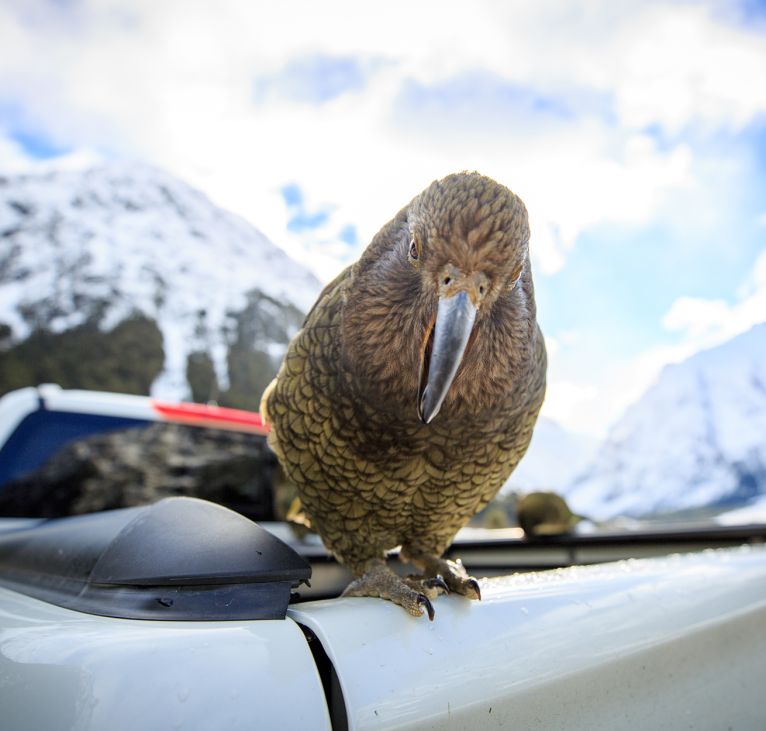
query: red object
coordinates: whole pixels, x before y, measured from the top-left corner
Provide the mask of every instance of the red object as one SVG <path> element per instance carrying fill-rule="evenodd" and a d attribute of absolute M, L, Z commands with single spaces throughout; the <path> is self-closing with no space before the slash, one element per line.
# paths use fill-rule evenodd
<path fill-rule="evenodd" d="M 199 426 L 253 432 L 263 435 L 269 434 L 269 427 L 264 424 L 259 413 L 242 410 L 194 403 L 173 403 L 151 400 L 152 407 L 163 419 L 176 422 Z"/>

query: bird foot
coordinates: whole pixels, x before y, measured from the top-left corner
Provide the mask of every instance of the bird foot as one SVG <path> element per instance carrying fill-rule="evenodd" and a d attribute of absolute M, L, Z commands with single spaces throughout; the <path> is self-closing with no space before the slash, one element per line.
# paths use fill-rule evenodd
<path fill-rule="evenodd" d="M 481 595 L 480 586 L 477 580 L 468 574 L 460 560 L 450 561 L 438 558 L 438 562 L 446 564 L 442 569 L 444 579 L 451 591 L 473 600 L 481 600 Z"/>
<path fill-rule="evenodd" d="M 477 580 L 468 574 L 460 560 L 455 561 L 429 556 L 405 556 L 404 558 L 423 570 L 426 580 L 433 577 L 442 579 L 449 591 L 474 600 L 481 600 L 480 586 Z"/>
<path fill-rule="evenodd" d="M 381 562 L 374 564 L 365 574 L 351 582 L 341 595 L 345 597 L 379 597 L 390 601 L 402 607 L 410 614 L 417 617 L 421 616 L 425 612 L 432 622 L 434 618 L 434 610 L 431 601 L 438 593 L 438 582 L 426 586 L 410 580 L 401 578 Z"/>

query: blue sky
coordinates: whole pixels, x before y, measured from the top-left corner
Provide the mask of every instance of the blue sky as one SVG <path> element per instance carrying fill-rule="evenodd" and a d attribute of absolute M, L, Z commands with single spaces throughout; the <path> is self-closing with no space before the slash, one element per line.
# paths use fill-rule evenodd
<path fill-rule="evenodd" d="M 430 181 L 459 169 L 477 169 L 505 183 L 525 200 L 531 216 L 533 261 L 540 317 L 550 351 L 549 392 L 544 413 L 571 429 L 598 435 L 651 383 L 662 366 L 720 342 L 766 318 L 766 12 L 763 2 L 538 2 L 393 2 L 375 10 L 348 2 L 274 4 L 228 0 L 222 3 L 103 0 L 13 0 L 0 6 L 0 171 L 84 166 L 117 158 L 145 159 L 190 181 L 221 205 L 238 212 L 326 280 L 357 256 L 378 228 Z"/>

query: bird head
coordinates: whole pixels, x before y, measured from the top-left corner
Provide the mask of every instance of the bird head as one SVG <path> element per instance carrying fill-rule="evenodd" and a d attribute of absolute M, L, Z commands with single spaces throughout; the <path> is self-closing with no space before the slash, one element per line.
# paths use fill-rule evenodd
<path fill-rule="evenodd" d="M 497 365 L 491 361 L 503 349 L 490 341 L 498 328 L 510 339 L 505 315 L 514 313 L 513 295 L 529 266 L 528 251 L 529 229 L 526 210 L 522 201 L 506 187 L 477 173 L 458 173 L 432 183 L 379 232 L 356 265 L 354 286 L 348 297 L 344 324 L 356 337 L 350 348 L 365 372 L 380 383 L 406 384 L 407 394 L 415 390 L 417 414 L 422 422 L 428 424 L 437 416 L 467 359 L 478 376 Z M 515 315 L 529 316 L 524 296 L 517 302 Z"/>
<path fill-rule="evenodd" d="M 464 173 L 451 175 L 430 185 L 411 205 L 408 217 L 410 240 L 407 254 L 409 263 L 418 273 L 421 289 L 436 306 L 435 316 L 423 339 L 418 391 L 418 414 L 424 423 L 429 423 L 437 414 L 454 380 L 474 331 L 477 319 L 485 318 L 499 297 L 509 293 L 516 287 L 528 258 L 527 251 L 529 232 L 526 210 L 521 200 L 507 188 L 484 176 Z"/>

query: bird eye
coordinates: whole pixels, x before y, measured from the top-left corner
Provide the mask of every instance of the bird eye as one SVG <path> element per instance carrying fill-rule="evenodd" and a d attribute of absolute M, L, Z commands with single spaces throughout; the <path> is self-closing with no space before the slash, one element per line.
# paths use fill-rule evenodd
<path fill-rule="evenodd" d="M 411 240 L 409 250 L 409 258 L 414 261 L 417 261 L 419 258 L 419 252 L 417 244 L 414 236 Z"/>

